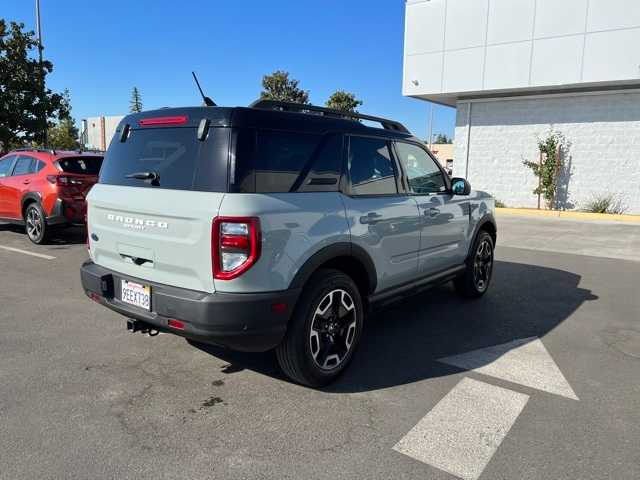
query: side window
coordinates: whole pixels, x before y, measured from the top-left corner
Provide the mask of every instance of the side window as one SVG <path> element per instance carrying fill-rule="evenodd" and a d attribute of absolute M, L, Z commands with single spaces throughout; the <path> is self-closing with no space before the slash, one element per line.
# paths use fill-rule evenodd
<path fill-rule="evenodd" d="M 437 193 L 446 192 L 447 186 L 443 174 L 432 158 L 421 148 L 412 144 L 401 142 L 396 142 L 395 145 L 398 158 L 407 176 L 410 191 L 415 194 Z"/>
<path fill-rule="evenodd" d="M 325 191 L 338 191 L 339 187 L 339 182 L 342 169 L 342 163 L 343 139 L 342 135 L 336 134 L 325 137 L 316 150 L 298 180 L 301 183 L 293 188 L 300 192 Z"/>
<path fill-rule="evenodd" d="M 35 171 L 37 173 L 38 173 L 45 167 L 45 163 L 41 161 L 37 161 L 37 165 Z"/>
<path fill-rule="evenodd" d="M 10 172 L 15 156 L 10 156 L 0 160 L 0 178 L 4 177 L 9 176 L 11 172 Z"/>
<path fill-rule="evenodd" d="M 320 141 L 320 136 L 307 134 L 271 131 L 257 131 L 257 145 L 255 157 L 255 172 L 256 192 L 263 193 L 289 192 L 318 145 Z"/>
<path fill-rule="evenodd" d="M 315 153 L 323 140 L 321 135 L 292 132 L 265 130 L 240 129 L 237 137 L 235 151 L 235 161 L 232 165 L 232 184 L 238 192 L 254 193 L 285 193 L 297 188 L 302 173 L 311 166 Z"/>
<path fill-rule="evenodd" d="M 13 172 L 13 176 L 25 175 L 30 174 L 35 172 L 35 160 L 30 157 L 20 156 L 17 161 Z"/>
<path fill-rule="evenodd" d="M 348 163 L 348 168 L 352 195 L 374 195 L 397 194 L 397 188 L 395 170 L 387 141 L 380 139 L 350 137 Z"/>

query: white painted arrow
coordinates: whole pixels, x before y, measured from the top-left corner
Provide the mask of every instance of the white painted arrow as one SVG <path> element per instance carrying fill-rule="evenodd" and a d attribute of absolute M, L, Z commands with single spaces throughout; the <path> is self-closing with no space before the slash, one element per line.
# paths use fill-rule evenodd
<path fill-rule="evenodd" d="M 529 399 L 529 395 L 468 378 L 463 379 L 392 448 L 398 452 L 467 480 L 478 479 L 524 408 Z M 576 400 L 579 399 L 538 337 L 531 337 L 438 359 L 443 363 Z"/>
<path fill-rule="evenodd" d="M 451 365 L 518 384 L 577 400 L 578 398 L 558 367 L 538 337 L 530 337 L 510 342 L 439 359 L 439 362 Z"/>
<path fill-rule="evenodd" d="M 452 390 L 395 445 L 393 449 L 414 459 L 430 465 L 466 480 L 474 480 L 478 478 L 506 436 L 529 399 L 528 395 L 468 378 L 463 378 Z"/>

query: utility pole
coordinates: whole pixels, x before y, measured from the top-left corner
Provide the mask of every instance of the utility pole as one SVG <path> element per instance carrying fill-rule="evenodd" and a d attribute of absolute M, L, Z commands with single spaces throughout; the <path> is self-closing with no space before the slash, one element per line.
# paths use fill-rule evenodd
<path fill-rule="evenodd" d="M 45 82 L 44 84 L 45 75 L 43 67 L 43 52 L 42 35 L 40 15 L 40 0 L 36 0 L 36 25 L 38 44 L 40 76 L 40 102 L 43 107 L 42 110 L 42 124 L 43 129 L 42 133 L 43 147 L 46 147 L 47 143 L 47 122 L 46 109 L 44 108 L 45 88 Z"/>

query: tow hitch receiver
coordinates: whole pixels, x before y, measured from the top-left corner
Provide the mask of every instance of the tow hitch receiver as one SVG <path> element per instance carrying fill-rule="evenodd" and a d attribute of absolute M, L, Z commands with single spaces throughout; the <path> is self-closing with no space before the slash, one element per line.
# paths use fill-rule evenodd
<path fill-rule="evenodd" d="M 128 331 L 132 333 L 139 332 L 145 334 L 145 333 L 151 336 L 156 336 L 159 334 L 159 330 L 144 321 L 132 319 L 127 319 L 127 324 L 126 326 Z"/>

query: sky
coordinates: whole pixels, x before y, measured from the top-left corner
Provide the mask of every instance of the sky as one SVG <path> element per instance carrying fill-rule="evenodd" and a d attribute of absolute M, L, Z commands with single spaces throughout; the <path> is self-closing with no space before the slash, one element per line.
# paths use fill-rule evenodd
<path fill-rule="evenodd" d="M 91 116 L 126 114 L 134 85 L 140 90 L 145 109 L 173 106 L 198 105 L 202 103 L 190 73 L 195 70 L 205 93 L 221 106 L 245 106 L 259 97 L 263 75 L 279 70 L 288 71 L 310 95 L 311 103 L 322 105 L 337 88 L 352 92 L 365 103 L 358 111 L 402 121 L 417 137 L 427 139 L 431 103 L 402 96 L 402 69 L 405 0 L 172 0 L 110 0 L 104 1 L 70 0 L 41 0 L 41 16 L 45 57 L 54 63 L 54 72 L 47 77 L 49 89 L 60 92 L 67 87 L 71 92 L 73 115 L 77 120 Z M 0 0 L 0 16 L 6 20 L 23 22 L 27 28 L 35 30 L 35 0 Z M 453 136 L 455 109 L 434 105 L 433 132 Z"/>

